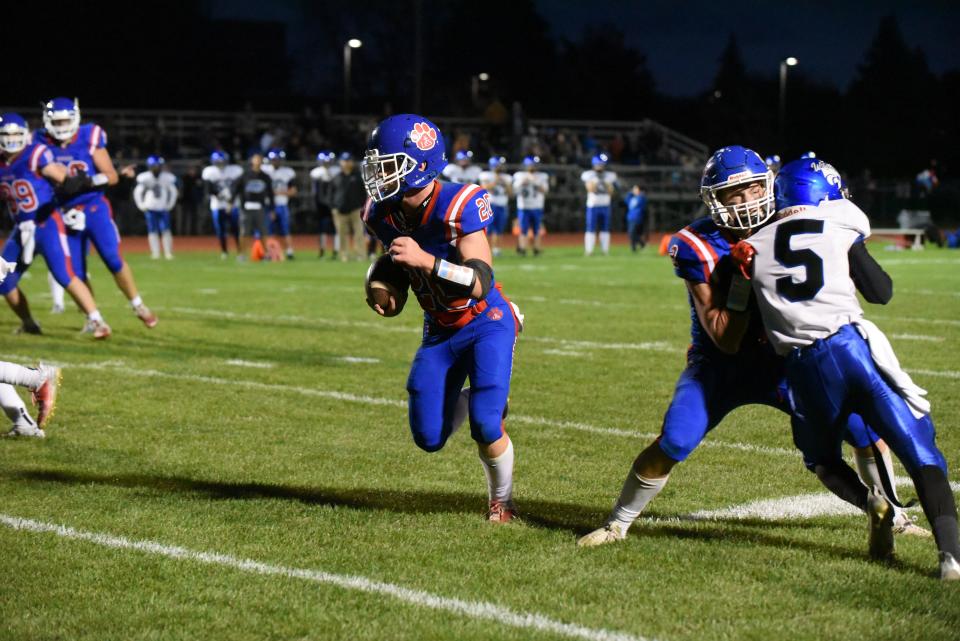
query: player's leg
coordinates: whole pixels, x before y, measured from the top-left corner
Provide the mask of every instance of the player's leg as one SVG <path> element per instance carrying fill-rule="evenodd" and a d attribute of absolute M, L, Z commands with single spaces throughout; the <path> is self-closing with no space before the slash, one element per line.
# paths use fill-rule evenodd
<path fill-rule="evenodd" d="M 0 361 L 0 383 L 15 386 L 24 387 L 30 390 L 33 403 L 38 406 L 38 413 L 37 424 L 42 428 L 52 415 L 54 410 L 60 382 L 61 372 L 59 368 L 41 364 L 38 368 L 30 368 L 10 362 Z"/>
<path fill-rule="evenodd" d="M 29 414 L 23 401 L 12 385 L 0 383 L 0 407 L 12 422 L 12 428 L 3 435 L 10 437 L 21 436 L 39 438 L 45 438 L 45 433 Z"/>
<path fill-rule="evenodd" d="M 227 222 L 225 219 L 227 215 L 226 210 L 216 209 L 211 209 L 211 216 L 215 233 L 219 242 L 221 249 L 221 258 L 226 258 L 228 254 L 227 237 Z"/>
<path fill-rule="evenodd" d="M 542 243 L 543 229 L 542 225 L 543 209 L 538 209 L 531 212 L 530 228 L 533 235 L 533 245 L 534 255 L 539 255 L 542 250 Z"/>
<path fill-rule="evenodd" d="M 230 209 L 228 221 L 232 236 L 233 236 L 238 254 L 242 254 L 241 247 L 241 233 L 242 229 L 241 220 L 241 213 L 238 207 L 235 206 Z"/>
<path fill-rule="evenodd" d="M 62 314 L 65 310 L 65 299 L 64 295 L 65 291 L 56 281 L 52 274 L 48 271 L 47 275 L 48 285 L 51 295 L 52 301 L 51 314 Z"/>
<path fill-rule="evenodd" d="M 95 339 L 105 339 L 110 336 L 111 331 L 98 309 L 92 294 L 87 286 L 73 271 L 73 262 L 70 255 L 63 250 L 68 247 L 66 229 L 59 213 L 54 212 L 44 223 L 37 226 L 36 237 L 38 252 L 43 256 L 49 271 L 60 285 L 65 288 L 77 305 L 86 315 L 90 329 Z"/>
<path fill-rule="evenodd" d="M 527 250 L 528 236 L 530 230 L 529 215 L 528 217 L 529 210 L 519 209 L 517 213 L 517 226 L 519 233 L 517 237 L 517 252 L 522 256 L 526 255 Z"/>
<path fill-rule="evenodd" d="M 416 353 L 407 381 L 409 424 L 414 441 L 418 447 L 428 452 L 435 452 L 442 449 L 453 430 L 453 417 L 455 405 L 467 375 L 466 363 L 458 361 L 457 355 L 451 347 L 449 338 L 427 337 Z"/>
<path fill-rule="evenodd" d="M 597 224 L 599 232 L 599 238 L 602 252 L 606 255 L 609 255 L 611 234 L 610 236 L 611 211 L 610 207 L 599 207 Z"/>
<path fill-rule="evenodd" d="M 625 537 L 630 527 L 640 514 L 665 486 L 673 467 L 688 457 L 728 410 L 724 407 L 719 407 L 714 398 L 718 380 L 724 379 L 721 369 L 700 362 L 689 364 L 678 380 L 673 398 L 664 418 L 660 436 L 644 449 L 635 460 L 625 480 L 618 498 L 603 528 L 594 531 L 578 540 L 578 546 L 591 547 L 621 540 Z"/>
<path fill-rule="evenodd" d="M 144 214 L 146 222 L 148 234 L 148 243 L 151 254 L 151 259 L 156 260 L 160 258 L 161 251 L 160 242 L 160 236 L 158 222 L 158 212 L 147 210 Z"/>
<path fill-rule="evenodd" d="M 487 479 L 489 505 L 488 520 L 504 524 L 514 518 L 513 490 L 514 448 L 510 438 L 503 428 L 503 417 L 509 394 L 517 329 L 517 324 L 508 303 L 495 294 L 489 300 L 494 301 L 481 316 L 475 319 L 456 336 L 454 342 L 469 342 L 472 358 L 468 359 L 470 384 L 469 413 L 472 436 L 478 445 L 478 454 Z"/>
<path fill-rule="evenodd" d="M 277 221 L 279 229 L 279 235 L 282 236 L 285 244 L 285 252 L 288 259 L 294 258 L 294 251 L 292 237 L 290 227 L 290 214 L 289 207 L 284 205 L 276 207 L 277 213 Z"/>
<path fill-rule="evenodd" d="M 592 207 L 586 207 L 586 215 L 584 239 L 584 245 L 585 255 L 589 256 L 592 255 L 595 246 L 596 238 L 596 229 L 597 209 Z"/>
<path fill-rule="evenodd" d="M 160 212 L 157 222 L 161 237 L 162 248 L 165 259 L 169 260 L 173 259 L 173 239 L 170 212 L 166 210 Z"/>

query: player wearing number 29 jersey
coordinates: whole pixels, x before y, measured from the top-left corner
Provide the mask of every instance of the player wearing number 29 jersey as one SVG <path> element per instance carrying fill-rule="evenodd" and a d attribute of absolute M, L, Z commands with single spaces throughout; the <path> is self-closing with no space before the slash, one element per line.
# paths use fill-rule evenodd
<path fill-rule="evenodd" d="M 796 413 L 806 418 L 799 436 L 805 450 L 836 457 L 839 453 L 842 427 L 851 411 L 861 414 L 892 448 L 912 478 L 925 513 L 932 526 L 940 556 L 941 579 L 960 580 L 960 548 L 955 501 L 947 479 L 947 463 L 935 443 L 935 432 L 925 391 L 917 387 L 901 367 L 886 337 L 876 326 L 863 318 L 851 269 L 863 240 L 871 235 L 868 217 L 841 194 L 839 174 L 829 164 L 813 159 L 802 159 L 785 165 L 776 179 L 777 217 L 735 248 L 735 255 L 746 270 L 752 265 L 752 283 L 768 334 L 777 352 L 786 357 L 786 374 Z M 889 527 L 890 506 L 882 503 L 870 506 L 875 530 Z M 884 552 L 892 555 L 892 543 Z"/>
<path fill-rule="evenodd" d="M 393 262 L 405 270 L 425 316 L 423 340 L 414 360 L 407 383 L 410 428 L 417 446 L 429 452 L 440 450 L 458 425 L 457 410 L 467 404 L 471 429 L 487 477 L 490 506 L 488 520 L 503 523 L 513 518 L 512 489 L 513 445 L 502 427 L 512 371 L 514 345 L 521 325 L 518 317 L 493 276 L 491 251 L 485 233 L 493 215 L 487 193 L 477 185 L 442 183 L 438 179 L 447 163 L 442 136 L 436 126 L 421 116 L 405 114 L 386 118 L 371 134 L 361 169 L 364 184 L 370 198 L 364 209 L 364 221 L 371 233 L 387 247 Z M 472 383 L 468 394 L 462 389 L 467 377 Z"/>

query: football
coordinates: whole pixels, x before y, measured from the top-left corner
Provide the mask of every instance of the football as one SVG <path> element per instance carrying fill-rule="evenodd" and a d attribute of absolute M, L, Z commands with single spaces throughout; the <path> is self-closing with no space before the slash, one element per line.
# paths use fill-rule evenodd
<path fill-rule="evenodd" d="M 367 272 L 365 281 L 366 301 L 372 309 L 376 303 L 384 310 L 384 316 L 391 317 L 398 315 L 402 310 L 406 302 L 410 283 L 408 277 L 401 267 L 395 264 L 390 256 L 385 254 L 379 257 L 370 267 Z"/>

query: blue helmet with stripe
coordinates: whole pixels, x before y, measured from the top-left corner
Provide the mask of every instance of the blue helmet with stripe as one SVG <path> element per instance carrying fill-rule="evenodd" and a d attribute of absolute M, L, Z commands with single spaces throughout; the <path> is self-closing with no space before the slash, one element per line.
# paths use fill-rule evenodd
<path fill-rule="evenodd" d="M 718 149 L 706 163 L 701 181 L 701 198 L 707 206 L 714 221 L 718 225 L 729 229 L 742 231 L 756 228 L 766 222 L 774 214 L 773 175 L 761 157 L 754 151 L 738 145 Z M 761 196 L 745 202 L 726 205 L 722 202 L 722 192 L 727 189 L 748 185 L 752 183 L 760 183 L 763 191 Z"/>
<path fill-rule="evenodd" d="M 838 200 L 844 198 L 844 183 L 838 171 L 831 165 L 821 160 L 803 158 L 785 164 L 775 179 L 774 188 L 777 211 L 796 206 L 816 206 L 826 200 Z"/>
<path fill-rule="evenodd" d="M 443 136 L 438 128 L 424 117 L 413 114 L 399 114 L 383 120 L 370 134 L 365 155 L 361 164 L 361 175 L 366 190 L 371 199 L 378 202 L 403 194 L 407 191 L 424 187 L 439 177 L 444 167 L 448 164 Z"/>
<path fill-rule="evenodd" d="M 16 113 L 10 112 L 0 114 L 0 150 L 10 154 L 14 154 L 20 152 L 29 144 L 30 138 L 30 131 L 25 119 Z"/>
<path fill-rule="evenodd" d="M 79 131 L 81 117 L 78 98 L 71 99 L 63 97 L 56 97 L 44 103 L 42 114 L 44 126 L 47 132 L 55 139 L 59 141 L 68 141 Z"/>

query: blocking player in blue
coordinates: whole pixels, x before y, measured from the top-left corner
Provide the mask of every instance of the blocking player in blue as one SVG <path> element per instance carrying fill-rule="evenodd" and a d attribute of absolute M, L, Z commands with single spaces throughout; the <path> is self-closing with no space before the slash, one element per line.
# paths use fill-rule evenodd
<path fill-rule="evenodd" d="M 784 361 L 774 353 L 764 335 L 761 319 L 750 299 L 749 283 L 734 270 L 730 247 L 773 214 L 773 176 L 757 153 L 736 145 L 716 151 L 706 165 L 701 183 L 701 194 L 711 213 L 678 232 L 668 246 L 677 274 L 687 286 L 691 320 L 691 344 L 687 356 L 687 366 L 678 380 L 673 399 L 664 417 L 660 435 L 636 459 L 606 525 L 579 539 L 580 546 L 592 547 L 622 540 L 641 511 L 664 487 L 674 466 L 687 458 L 717 424 L 732 410 L 747 404 L 764 404 L 790 414 L 796 441 L 801 421 L 789 405 L 784 376 Z M 839 456 L 809 457 L 804 449 L 804 462 L 833 493 L 864 511 L 868 506 L 868 491 L 855 472 Z M 848 424 L 848 439 L 855 446 L 858 458 L 873 459 L 870 447 L 877 438 L 856 416 Z M 872 467 L 864 460 L 862 468 L 868 471 L 871 485 L 886 486 L 874 460 Z M 920 535 L 922 529 L 910 523 L 905 513 L 900 514 L 904 531 Z"/>
<path fill-rule="evenodd" d="M 428 453 L 440 450 L 457 427 L 456 410 L 462 399 L 467 402 L 470 426 L 488 482 L 488 520 L 499 523 L 510 522 L 515 513 L 512 497 L 514 450 L 503 424 L 512 371 L 514 346 L 520 327 L 520 319 L 493 276 L 491 250 L 485 234 L 493 216 L 488 195 L 479 185 L 439 182 L 440 175 L 447 162 L 443 137 L 435 125 L 419 115 L 403 114 L 384 119 L 371 133 L 361 168 L 363 181 L 369 197 L 363 216 L 366 227 L 387 249 L 395 264 L 403 266 L 424 313 L 424 333 L 407 381 L 410 428 L 416 445 Z M 462 394 L 466 379 L 470 378 L 470 394 Z M 383 313 L 378 305 L 370 303 L 376 312 Z"/>
<path fill-rule="evenodd" d="M 840 174 L 830 165 L 818 159 L 806 158 L 785 164 L 775 181 L 776 217 L 732 249 L 732 257 L 751 282 L 770 342 L 778 354 L 786 359 L 785 369 L 795 413 L 805 418 L 795 436 L 806 457 L 840 459 L 842 429 L 852 411 L 861 414 L 888 443 L 913 480 L 921 504 L 932 528 L 939 554 L 940 576 L 944 581 L 960 581 L 960 541 L 955 500 L 947 478 L 947 464 L 935 441 L 935 431 L 925 390 L 918 387 L 902 369 L 884 333 L 865 318 L 854 288 L 860 281 L 879 281 L 875 270 L 862 270 L 863 240 L 871 235 L 868 217 L 842 194 Z M 877 492 L 870 496 L 871 537 L 870 555 L 883 560 L 893 556 L 893 505 Z"/>
<path fill-rule="evenodd" d="M 489 159 L 488 164 L 489 169 L 479 174 L 479 183 L 490 195 L 491 208 L 493 212 L 493 219 L 488 231 L 491 246 L 494 258 L 500 255 L 500 237 L 505 233 L 509 219 L 509 200 L 513 194 L 511 177 L 503 171 L 506 161 L 503 156 L 494 156 Z"/>
<path fill-rule="evenodd" d="M 107 150 L 107 134 L 101 127 L 93 123 L 82 124 L 78 101 L 60 97 L 44 103 L 42 114 L 45 128 L 35 132 L 35 140 L 48 146 L 54 154 L 54 159 L 68 168 L 70 175 L 85 175 L 91 178 L 90 188 L 81 193 L 58 199 L 57 207 L 63 212 L 74 271 L 82 281 L 88 282 L 87 257 L 91 241 L 105 265 L 112 274 L 118 287 L 127 298 L 133 311 L 146 327 L 151 328 L 157 325 L 158 319 L 144 303 L 137 289 L 132 270 L 123 258 L 120 249 L 120 235 L 113 218 L 112 208 L 102 190 L 118 183 L 119 177 Z M 124 168 L 130 179 L 134 177 L 133 168 Z M 83 331 L 93 331 L 88 324 Z"/>
<path fill-rule="evenodd" d="M 56 204 L 55 185 L 62 197 L 69 197 L 90 187 L 91 179 L 84 174 L 70 176 L 67 167 L 56 162 L 50 149 L 42 143 L 30 143 L 30 132 L 24 119 L 16 113 L 0 114 L 0 199 L 14 221 L 14 228 L 2 251 L 3 261 L 16 264 L 16 269 L 0 283 L 0 292 L 23 323 L 17 333 L 41 334 L 40 326 L 33 318 L 27 299 L 18 286 L 21 276 L 30 266 L 36 253 L 42 255 L 50 272 L 59 284 L 69 292 L 92 326 L 93 338 L 106 340 L 111 332 L 99 311 L 87 286 L 75 273 L 71 261 L 64 223 Z"/>

